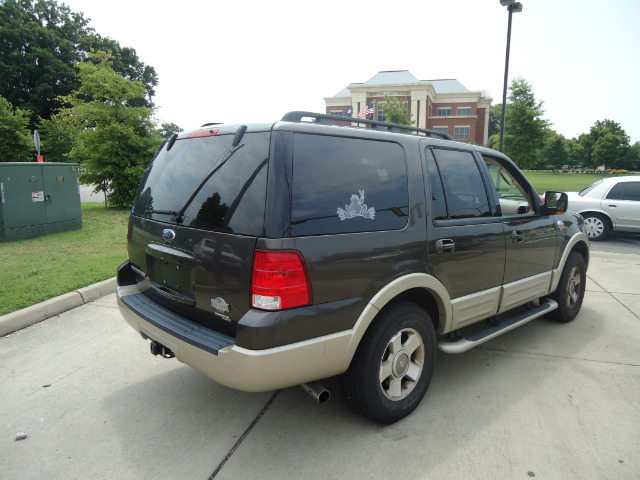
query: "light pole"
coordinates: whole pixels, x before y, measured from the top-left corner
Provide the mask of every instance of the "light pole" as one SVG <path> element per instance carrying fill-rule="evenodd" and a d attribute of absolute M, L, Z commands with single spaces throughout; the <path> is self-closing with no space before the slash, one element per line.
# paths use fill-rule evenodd
<path fill-rule="evenodd" d="M 506 101 L 508 78 L 508 73 L 510 49 L 511 26 L 512 22 L 512 14 L 515 13 L 521 12 L 523 7 L 521 3 L 514 0 L 500 0 L 500 4 L 503 6 L 507 6 L 508 10 L 508 26 L 507 35 L 506 56 L 505 63 L 504 82 L 502 104 L 501 131 L 500 134 L 500 143 L 499 152 L 503 151 L 506 114 Z"/>

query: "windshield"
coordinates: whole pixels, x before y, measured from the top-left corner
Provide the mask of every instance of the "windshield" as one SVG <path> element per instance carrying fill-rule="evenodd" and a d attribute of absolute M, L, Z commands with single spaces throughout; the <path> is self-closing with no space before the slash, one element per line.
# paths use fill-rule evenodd
<path fill-rule="evenodd" d="M 584 196 L 585 195 L 594 188 L 601 183 L 602 183 L 602 180 L 599 180 L 587 187 L 581 191 L 580 191 L 578 195 L 580 196 Z"/>
<path fill-rule="evenodd" d="M 263 232 L 267 169 L 270 132 L 246 133 L 238 147 L 232 148 L 233 135 L 214 136 L 177 140 L 169 152 L 164 146 L 148 169 L 136 196 L 132 210 L 132 215 L 203 229 L 258 236 Z M 181 219 L 177 214 L 184 208 Z"/>

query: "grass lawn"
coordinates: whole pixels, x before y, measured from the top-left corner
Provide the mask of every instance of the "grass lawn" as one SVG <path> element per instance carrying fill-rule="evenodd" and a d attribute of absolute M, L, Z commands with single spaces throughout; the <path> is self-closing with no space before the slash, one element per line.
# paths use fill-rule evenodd
<path fill-rule="evenodd" d="M 2 275 L 0 275 L 0 316 L 115 276 L 117 266 L 127 259 L 126 242 L 126 233 L 129 210 L 106 209 L 102 203 L 82 203 L 82 216 L 83 228 L 79 230 L 52 234 L 32 239 L 12 242 L 0 243 L 0 258 L 2 262 Z"/>
<path fill-rule="evenodd" d="M 539 194 L 552 190 L 565 192 L 572 191 L 580 191 L 598 180 L 611 176 L 606 174 L 598 174 L 554 173 L 530 170 L 525 170 L 524 174 L 534 186 Z"/>

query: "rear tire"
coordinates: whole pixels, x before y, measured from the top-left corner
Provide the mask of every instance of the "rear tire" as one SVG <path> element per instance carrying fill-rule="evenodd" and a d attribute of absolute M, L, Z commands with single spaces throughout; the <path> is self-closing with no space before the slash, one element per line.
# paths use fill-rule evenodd
<path fill-rule="evenodd" d="M 348 370 L 343 377 L 344 391 L 347 402 L 355 411 L 374 421 L 384 424 L 391 424 L 410 414 L 419 404 L 425 394 L 433 373 L 437 346 L 434 326 L 428 314 L 421 308 L 413 303 L 403 302 L 381 312 L 364 336 Z"/>
<path fill-rule="evenodd" d="M 612 228 L 610 221 L 606 216 L 596 213 L 588 213 L 583 216 L 585 222 L 586 232 L 590 241 L 600 241 L 605 239 L 609 234 Z"/>
<path fill-rule="evenodd" d="M 556 290 L 551 296 L 558 304 L 558 308 L 548 315 L 552 319 L 559 322 L 566 323 L 574 319 L 580 311 L 584 296 L 586 283 L 586 266 L 583 256 L 573 251 L 569 256 L 566 263 Z"/>

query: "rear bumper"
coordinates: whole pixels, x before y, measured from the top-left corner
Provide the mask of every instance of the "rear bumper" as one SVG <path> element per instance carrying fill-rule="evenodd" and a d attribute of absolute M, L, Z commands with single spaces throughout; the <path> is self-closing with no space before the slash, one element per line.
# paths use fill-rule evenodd
<path fill-rule="evenodd" d="M 207 329 L 164 308 L 146 297 L 135 284 L 117 287 L 117 301 L 121 313 L 129 325 L 144 338 L 156 341 L 171 349 L 178 360 L 196 369 L 217 382 L 229 387 L 245 391 L 255 392 L 273 390 L 324 378 L 343 373 L 347 369 L 351 359 L 349 352 L 354 330 L 347 330 L 289 344 L 261 350 L 252 350 L 236 345 L 235 339 Z"/>

